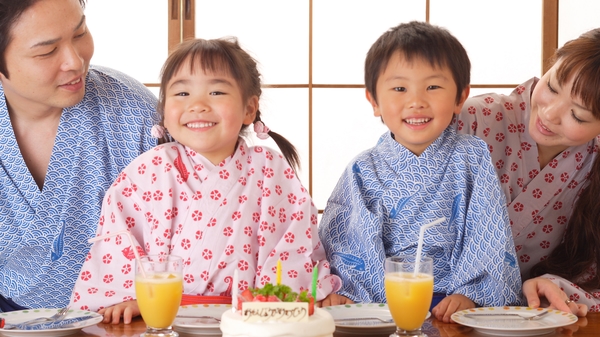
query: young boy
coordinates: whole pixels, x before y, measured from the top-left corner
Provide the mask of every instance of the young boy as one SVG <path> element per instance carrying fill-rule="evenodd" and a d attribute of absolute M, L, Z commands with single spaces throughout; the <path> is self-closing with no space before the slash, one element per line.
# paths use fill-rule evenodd
<path fill-rule="evenodd" d="M 516 304 L 520 301 L 521 281 L 503 195 L 485 142 L 473 136 L 457 135 L 449 125 L 454 115 L 459 113 L 469 93 L 470 61 L 461 43 L 445 29 L 421 22 L 410 22 L 390 29 L 373 44 L 366 57 L 365 66 L 366 96 L 375 113 L 390 130 L 380 137 L 377 145 L 354 158 L 343 173 L 328 202 L 318 231 L 334 273 L 343 279 L 343 287 L 339 292 L 324 301 L 324 305 L 358 302 L 386 302 L 384 286 L 384 258 L 402 254 L 415 255 L 421 226 L 442 217 L 447 220 L 425 230 L 423 255 L 434 259 L 434 292 L 447 295 L 431 312 L 438 319 L 448 323 L 453 312 L 477 306 L 498 306 Z"/>

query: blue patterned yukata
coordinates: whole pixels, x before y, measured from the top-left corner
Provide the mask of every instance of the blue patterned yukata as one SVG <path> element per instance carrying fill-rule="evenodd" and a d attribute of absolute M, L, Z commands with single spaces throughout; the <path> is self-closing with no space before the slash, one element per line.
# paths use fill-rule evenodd
<path fill-rule="evenodd" d="M 343 287 L 338 293 L 356 302 L 386 303 L 384 284 L 384 261 L 386 257 L 403 254 L 416 255 L 420 227 L 443 216 L 447 220 L 427 229 L 424 236 L 423 255 L 434 259 L 434 293 L 461 294 L 471 299 L 477 306 L 499 306 L 520 303 L 521 281 L 503 195 L 485 142 L 473 136 L 458 135 L 449 127 L 418 157 L 394 140 L 390 132 L 384 133 L 376 146 L 360 154 L 348 165 L 328 201 L 319 229 L 319 233 L 331 265 L 332 273 L 342 277 Z"/>
<path fill-rule="evenodd" d="M 0 293 L 5 299 L 0 299 L 5 309 L 8 301 L 27 308 L 62 307 L 68 305 L 73 286 L 90 247 L 87 240 L 95 235 L 104 193 L 120 172 L 134 158 L 156 145 L 156 140 L 150 136 L 151 127 L 156 121 L 156 97 L 140 83 L 119 72 L 107 68 L 90 67 L 86 82 L 86 91 L 83 100 L 75 106 L 63 110 L 42 191 L 38 188 L 23 159 L 12 128 L 2 85 L 0 88 Z"/>

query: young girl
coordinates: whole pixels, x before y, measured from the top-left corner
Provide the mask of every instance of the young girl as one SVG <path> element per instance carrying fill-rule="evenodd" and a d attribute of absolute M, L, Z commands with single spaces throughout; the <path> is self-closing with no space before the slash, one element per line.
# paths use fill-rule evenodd
<path fill-rule="evenodd" d="M 161 145 L 143 154 L 127 166 L 107 192 L 103 204 L 98 233 L 103 235 L 129 229 L 137 246 L 132 248 L 126 235 L 115 236 L 98 242 L 93 245 L 75 286 L 72 301 L 73 307 L 100 311 L 108 322 L 119 323 L 121 315 L 126 324 L 140 313 L 135 300 L 133 248 L 142 254 L 171 254 L 184 257 L 184 295 L 231 296 L 233 271 L 238 269 L 239 281 L 238 291 L 276 281 L 277 261 L 281 260 L 281 282 L 298 291 L 311 287 L 313 267 L 318 266 L 318 301 L 340 287 L 340 278 L 329 274 L 329 266 L 317 234 L 317 210 L 294 172 L 298 159 L 295 149 L 285 138 L 269 130 L 261 121 L 259 106 L 261 83 L 255 60 L 242 50 L 235 39 L 202 40 L 196 39 L 181 44 L 168 58 L 163 68 L 158 110 L 165 125 L 154 128 L 153 134 L 162 139 Z M 272 137 L 285 156 L 265 147 L 250 147 L 240 136 L 252 122 L 259 138 Z"/>

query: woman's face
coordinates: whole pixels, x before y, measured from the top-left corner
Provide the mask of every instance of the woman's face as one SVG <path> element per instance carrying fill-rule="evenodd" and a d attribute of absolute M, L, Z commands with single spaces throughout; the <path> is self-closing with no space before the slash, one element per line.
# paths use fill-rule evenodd
<path fill-rule="evenodd" d="M 0 73 L 0 80 L 4 88 L 6 98 L 13 111 L 42 112 L 56 110 L 75 105 L 81 101 L 85 92 L 85 78 L 87 74 L 90 60 L 94 51 L 92 38 L 87 28 L 83 11 L 78 0 L 40 0 L 24 12 L 11 28 L 11 40 L 5 53 L 9 79 Z"/>
<path fill-rule="evenodd" d="M 579 97 L 571 97 L 573 79 L 569 79 L 562 87 L 558 82 L 556 72 L 560 63 L 560 59 L 541 79 L 534 88 L 531 99 L 531 114 L 529 122 L 529 130 L 532 137 L 539 146 L 555 148 L 558 153 L 569 147 L 585 144 L 600 134 L 600 120 L 596 118 L 588 108 L 584 106 Z"/>

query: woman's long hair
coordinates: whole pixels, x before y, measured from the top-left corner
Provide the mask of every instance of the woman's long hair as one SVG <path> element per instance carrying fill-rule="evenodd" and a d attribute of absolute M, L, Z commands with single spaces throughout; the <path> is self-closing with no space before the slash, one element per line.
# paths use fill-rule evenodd
<path fill-rule="evenodd" d="M 535 265 L 530 272 L 532 277 L 539 276 L 548 273 L 557 275 L 574 282 L 586 290 L 600 289 L 600 276 L 597 269 L 600 263 L 600 157 L 596 154 L 595 160 L 587 179 L 580 192 L 567 226 L 563 240 L 551 253 L 548 258 Z M 594 29 L 567 43 L 557 51 L 555 57 L 557 61 L 561 62 L 557 70 L 558 79 L 561 85 L 573 79 L 572 97 L 579 97 L 584 105 L 590 110 L 596 119 L 600 121 L 600 29 Z M 593 148 L 588 151 L 597 152 Z"/>

